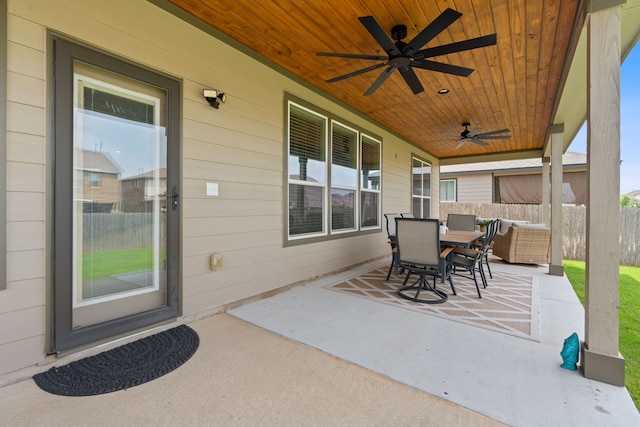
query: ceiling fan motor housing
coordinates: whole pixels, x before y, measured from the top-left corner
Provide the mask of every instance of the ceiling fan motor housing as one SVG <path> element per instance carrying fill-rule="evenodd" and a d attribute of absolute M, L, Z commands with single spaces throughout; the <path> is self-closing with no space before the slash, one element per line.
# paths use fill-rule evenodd
<path fill-rule="evenodd" d="M 468 129 L 468 126 L 470 126 L 470 123 L 468 122 L 463 122 L 462 125 L 463 126 L 465 127 L 465 130 L 461 132 L 461 137 L 465 139 L 470 132 Z"/>
<path fill-rule="evenodd" d="M 398 41 L 402 40 L 402 39 L 406 38 L 407 34 L 407 29 L 406 25 L 405 25 L 400 24 L 395 26 L 391 29 L 391 33 L 393 40 Z"/>

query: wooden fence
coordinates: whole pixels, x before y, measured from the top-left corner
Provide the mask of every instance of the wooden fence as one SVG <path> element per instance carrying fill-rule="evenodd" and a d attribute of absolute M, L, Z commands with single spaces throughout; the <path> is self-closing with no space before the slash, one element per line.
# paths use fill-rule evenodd
<path fill-rule="evenodd" d="M 440 219 L 446 219 L 448 213 L 471 213 L 479 217 L 505 218 L 517 220 L 526 220 L 532 223 L 542 223 L 541 205 L 503 204 L 459 203 L 440 202 Z M 585 260 L 586 244 L 586 206 L 563 205 L 562 211 L 563 221 L 563 259 Z M 620 208 L 620 265 L 640 266 L 640 208 Z"/>

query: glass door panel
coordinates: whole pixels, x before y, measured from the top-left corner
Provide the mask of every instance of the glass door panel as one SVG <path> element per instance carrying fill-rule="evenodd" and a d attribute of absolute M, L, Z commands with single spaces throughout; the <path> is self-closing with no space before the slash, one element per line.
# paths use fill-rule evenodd
<path fill-rule="evenodd" d="M 166 305 L 167 281 L 166 268 L 167 228 L 167 145 L 165 117 L 166 95 L 164 90 L 76 61 L 74 65 L 73 145 L 72 268 L 72 329 L 80 328 L 158 308 Z"/>

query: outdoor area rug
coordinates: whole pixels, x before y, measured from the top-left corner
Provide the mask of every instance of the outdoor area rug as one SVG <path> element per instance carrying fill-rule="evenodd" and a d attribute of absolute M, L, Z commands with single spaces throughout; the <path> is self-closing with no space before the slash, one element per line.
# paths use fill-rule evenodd
<path fill-rule="evenodd" d="M 52 394 L 68 396 L 88 396 L 108 393 L 128 388 L 151 381 L 176 369 L 188 360 L 195 352 L 199 345 L 199 338 L 196 332 L 185 324 L 154 335 L 149 336 L 102 353 L 79 360 L 62 367 L 55 367 L 45 372 L 36 375 L 32 378 L 40 388 Z"/>
<path fill-rule="evenodd" d="M 538 313 L 538 297 L 537 282 L 531 277 L 494 271 L 492 280 L 487 274 L 488 287 L 481 289 L 482 299 L 478 298 L 473 280 L 462 276 L 454 275 L 453 280 L 457 295 L 453 295 L 449 283 L 437 283 L 437 287 L 448 294 L 448 301 L 442 304 L 423 304 L 404 299 L 397 292 L 405 278 L 405 274 L 393 275 L 386 281 L 388 267 L 382 267 L 337 284 L 326 286 L 327 289 L 344 293 L 409 310 L 503 333 L 535 341 L 540 341 Z M 418 276 L 414 275 L 408 280 L 415 281 Z"/>

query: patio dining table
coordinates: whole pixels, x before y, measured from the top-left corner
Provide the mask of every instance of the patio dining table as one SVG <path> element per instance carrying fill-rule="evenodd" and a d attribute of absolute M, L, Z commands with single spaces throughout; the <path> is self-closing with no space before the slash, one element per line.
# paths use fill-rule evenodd
<path fill-rule="evenodd" d="M 464 247 L 468 248 L 472 246 L 479 238 L 485 236 L 485 232 L 477 231 L 448 230 L 446 233 L 440 233 L 440 242 L 441 246 L 452 247 Z"/>

